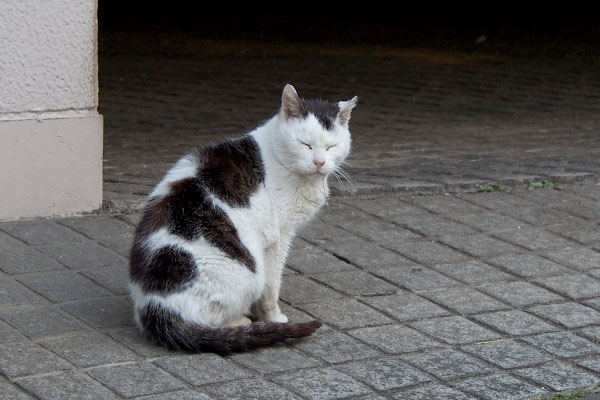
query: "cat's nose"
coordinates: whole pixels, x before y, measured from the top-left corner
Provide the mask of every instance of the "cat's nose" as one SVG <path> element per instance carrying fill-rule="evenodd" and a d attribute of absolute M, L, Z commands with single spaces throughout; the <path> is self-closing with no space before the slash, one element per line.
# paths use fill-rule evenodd
<path fill-rule="evenodd" d="M 317 159 L 313 160 L 313 164 L 319 169 L 325 164 L 325 161 L 315 160 Z"/>

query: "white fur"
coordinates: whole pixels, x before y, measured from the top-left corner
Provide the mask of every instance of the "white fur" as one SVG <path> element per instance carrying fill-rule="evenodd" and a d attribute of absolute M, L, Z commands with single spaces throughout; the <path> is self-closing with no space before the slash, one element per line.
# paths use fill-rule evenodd
<path fill-rule="evenodd" d="M 160 304 L 180 314 L 184 320 L 217 327 L 241 322 L 240 317 L 249 313 L 254 302 L 261 319 L 287 323 L 287 317 L 280 312 L 278 301 L 282 271 L 293 237 L 300 226 L 310 220 L 325 203 L 328 193 L 327 176 L 336 169 L 349 153 L 351 140 L 347 122 L 336 120 L 331 131 L 324 130 L 316 118 L 310 114 L 306 119 L 290 118 L 282 111 L 260 127 L 249 133 L 258 144 L 265 169 L 265 181 L 250 198 L 248 207 L 240 208 L 233 207 L 211 194 L 212 204 L 225 212 L 237 230 L 239 238 L 255 259 L 256 271 L 252 271 L 203 239 L 189 241 L 168 233 L 167 229 L 162 229 L 149 236 L 143 245 L 151 252 L 166 245 L 177 246 L 191 253 L 196 261 L 198 277 L 186 288 L 174 294 L 163 295 L 147 294 L 135 283 L 130 284 L 136 315 L 147 304 Z M 168 194 L 172 182 L 196 175 L 198 166 L 192 158 L 182 158 L 167 174 L 150 195 L 151 198 Z M 338 103 L 341 109 L 354 107 L 356 99 Z M 314 160 L 325 162 L 320 169 L 315 165 Z"/>

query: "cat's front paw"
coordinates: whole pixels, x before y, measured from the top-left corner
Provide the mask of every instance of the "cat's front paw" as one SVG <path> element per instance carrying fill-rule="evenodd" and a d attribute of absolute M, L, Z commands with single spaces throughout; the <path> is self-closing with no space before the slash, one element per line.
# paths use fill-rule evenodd
<path fill-rule="evenodd" d="M 289 322 L 288 321 L 288 317 L 284 314 L 280 312 L 276 312 L 278 313 L 272 313 L 268 315 L 267 316 L 266 320 L 270 322 L 285 323 Z"/>

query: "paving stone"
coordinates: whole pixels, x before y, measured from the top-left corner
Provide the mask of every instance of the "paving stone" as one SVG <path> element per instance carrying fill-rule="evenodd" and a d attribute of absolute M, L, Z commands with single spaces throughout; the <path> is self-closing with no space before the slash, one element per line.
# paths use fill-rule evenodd
<path fill-rule="evenodd" d="M 430 267 L 435 270 L 467 284 L 474 285 L 490 282 L 509 280 L 514 279 L 514 276 L 488 264 L 478 260 L 469 260 L 467 261 L 449 264 L 435 264 Z"/>
<path fill-rule="evenodd" d="M 590 338 L 594 342 L 600 342 L 600 326 L 590 326 L 579 330 L 579 333 L 584 336 Z"/>
<path fill-rule="evenodd" d="M 354 337 L 370 345 L 374 346 L 387 353 L 395 354 L 396 353 L 404 353 L 424 350 L 428 348 L 440 347 L 439 344 L 413 329 L 399 325 L 385 325 L 385 326 L 362 328 L 347 332 Z"/>
<path fill-rule="evenodd" d="M 14 342 L 0 345 L 0 372 L 7 377 L 12 378 L 21 376 L 45 373 L 69 369 L 69 365 L 64 361 L 50 352 L 31 342 Z"/>
<path fill-rule="evenodd" d="M 551 261 L 532 254 L 505 254 L 486 260 L 491 264 L 499 266 L 512 273 L 523 277 L 527 277 L 549 275 L 553 275 L 572 272 L 571 270 Z"/>
<path fill-rule="evenodd" d="M 345 364 L 339 366 L 338 369 L 345 373 L 366 384 L 378 391 L 382 391 L 401 388 L 431 381 L 428 376 L 401 360 L 390 357 L 360 361 L 356 361 Z"/>
<path fill-rule="evenodd" d="M 466 377 L 494 372 L 494 370 L 481 361 L 471 356 L 452 349 L 436 349 L 438 350 L 422 353 L 418 353 L 402 356 L 402 359 L 436 377 L 444 381 L 449 380 L 461 379 Z"/>
<path fill-rule="evenodd" d="M 366 218 L 369 218 L 369 214 L 351 205 L 337 199 L 331 197 L 326 207 L 324 207 L 318 216 L 319 219 L 325 222 L 333 224 L 342 223 L 349 220 L 354 220 Z"/>
<path fill-rule="evenodd" d="M 113 328 L 133 325 L 133 308 L 128 297 L 106 297 L 75 301 L 63 304 L 61 307 L 96 328 Z"/>
<path fill-rule="evenodd" d="M 200 385 L 249 377 L 251 373 L 237 366 L 229 360 L 215 354 L 207 353 L 188 355 L 183 354 L 160 358 L 155 363 L 172 374 L 193 385 Z"/>
<path fill-rule="evenodd" d="M 536 226 L 545 226 L 554 224 L 575 223 L 585 223 L 585 220 L 562 211 L 549 207 L 542 207 L 539 206 L 535 207 L 529 207 L 512 209 L 508 212 L 511 216 Z"/>
<path fill-rule="evenodd" d="M 285 389 L 271 382 L 258 378 L 244 379 L 212 385 L 203 388 L 216 399 L 239 400 L 253 400 L 271 399 L 292 400 L 301 399 L 300 397 Z"/>
<path fill-rule="evenodd" d="M 337 225 L 357 235 L 369 240 L 376 242 L 388 243 L 389 242 L 402 242 L 406 240 L 420 238 L 420 235 L 389 222 L 376 219 L 372 217 L 368 219 L 346 220 L 338 222 Z"/>
<path fill-rule="evenodd" d="M 597 384 L 599 379 L 596 375 L 591 374 L 583 370 L 562 362 L 555 362 L 533 367 L 521 369 L 514 371 L 516 374 L 533 381 L 541 385 L 547 386 L 556 391 L 562 391 L 591 386 Z"/>
<path fill-rule="evenodd" d="M 152 395 L 137 397 L 136 396 L 136 400 L 211 400 L 211 397 L 204 393 L 198 391 L 190 390 L 181 390 L 167 393 L 163 393 Z"/>
<path fill-rule="evenodd" d="M 430 241 L 420 241 L 416 242 L 396 243 L 390 243 L 385 246 L 399 253 L 407 258 L 423 264 L 443 263 L 455 261 L 460 261 L 469 258 L 464 254 L 439 243 Z"/>
<path fill-rule="evenodd" d="M 600 220 L 600 209 L 595 201 L 583 198 L 577 199 L 571 199 L 567 202 L 562 202 L 556 206 L 563 209 L 571 214 L 592 220 L 596 221 Z"/>
<path fill-rule="evenodd" d="M 576 224 L 564 224 L 552 226 L 547 228 L 549 230 L 576 242 L 588 245 L 592 245 L 600 243 L 600 231 L 597 223 L 591 223 L 589 222 L 584 224 L 580 223 Z"/>
<path fill-rule="evenodd" d="M 405 219 L 400 223 L 404 226 L 425 236 L 437 237 L 439 236 L 450 235 L 471 234 L 476 232 L 475 230 L 467 226 L 451 220 L 449 220 L 438 215 L 423 215 Z"/>
<path fill-rule="evenodd" d="M 491 192 L 485 193 L 466 194 L 459 196 L 468 201 L 492 210 L 513 209 L 518 209 L 526 207 L 533 207 L 538 206 L 538 204 L 530 200 L 518 197 L 506 192 Z"/>
<path fill-rule="evenodd" d="M 576 361 L 577 365 L 578 365 L 593 371 L 596 373 L 600 373 L 600 356 L 596 355 L 597 356 L 590 356 Z"/>
<path fill-rule="evenodd" d="M 499 213 L 490 211 L 485 211 L 480 213 L 466 214 L 458 214 L 449 216 L 451 219 L 484 232 L 492 232 L 501 230 L 516 229 L 529 226 L 526 223 Z"/>
<path fill-rule="evenodd" d="M 357 270 L 345 271 L 331 273 L 327 273 L 316 275 L 315 279 L 320 281 L 326 285 L 352 296 L 360 295 L 364 296 L 381 295 L 396 293 L 399 289 L 378 278 L 363 271 Z"/>
<path fill-rule="evenodd" d="M 316 244 L 329 250 L 335 248 L 335 246 L 347 241 L 365 244 L 369 242 L 359 236 L 327 223 L 313 220 L 310 224 L 304 227 L 299 231 L 298 236 L 310 243 Z"/>
<path fill-rule="evenodd" d="M 321 327 L 317 334 L 308 337 L 294 344 L 294 347 L 307 353 L 314 357 L 317 357 L 327 362 L 334 364 L 353 360 L 358 360 L 373 357 L 379 354 L 379 352 L 346 334 L 332 330 L 327 332 Z"/>
<path fill-rule="evenodd" d="M 519 336 L 540 333 L 557 330 L 557 328 L 530 314 L 519 310 L 510 310 L 508 311 L 500 311 L 491 313 L 481 314 L 471 317 L 478 321 L 488 325 L 499 331 L 512 336 Z"/>
<path fill-rule="evenodd" d="M 512 368 L 529 366 L 538 364 L 552 360 L 550 355 L 528 344 L 513 340 L 499 340 L 494 342 L 479 343 L 463 347 L 462 350 L 474 355 L 502 368 Z"/>
<path fill-rule="evenodd" d="M 563 265 L 565 265 L 580 271 L 586 271 L 600 267 L 600 252 L 598 252 L 588 248 L 578 247 L 570 247 L 564 249 L 556 250 L 543 255 L 554 260 Z"/>
<path fill-rule="evenodd" d="M 343 294 L 331 289 L 308 278 L 303 276 L 289 275 L 283 279 L 281 289 L 280 298 L 293 304 L 298 304 L 320 300 L 345 297 Z"/>
<path fill-rule="evenodd" d="M 393 399 L 404 400 L 429 400 L 433 399 L 440 400 L 475 400 L 475 398 L 465 393 L 443 385 L 437 384 L 421 386 L 416 388 L 400 392 L 395 395 Z"/>
<path fill-rule="evenodd" d="M 287 260 L 287 265 L 294 270 L 307 274 L 323 273 L 354 269 L 355 267 L 337 258 L 330 253 L 323 250 L 302 240 L 298 240 L 291 250 Z"/>
<path fill-rule="evenodd" d="M 185 388 L 185 384 L 158 367 L 149 363 L 141 363 L 137 364 L 126 364 L 102 366 L 87 370 L 86 372 L 105 386 L 121 395 L 125 397 L 131 397 L 165 392 Z"/>
<path fill-rule="evenodd" d="M 82 242 L 59 243 L 37 246 L 38 250 L 52 257 L 63 264 L 72 269 L 78 269 L 92 267 L 97 267 L 113 265 L 127 264 L 127 259 L 111 250 L 92 241 L 80 241 Z"/>
<path fill-rule="evenodd" d="M 411 326 L 419 330 L 429 334 L 449 344 L 462 344 L 483 341 L 493 340 L 501 337 L 497 334 L 476 324 L 461 316 L 449 316 L 413 322 Z"/>
<path fill-rule="evenodd" d="M 578 299 L 594 297 L 600 296 L 600 281 L 594 279 L 586 275 L 578 274 L 567 274 L 556 276 L 536 279 L 536 282 L 542 285 L 571 298 Z"/>
<path fill-rule="evenodd" d="M 522 339 L 550 353 L 563 358 L 576 357 L 587 355 L 600 353 L 600 345 L 595 344 L 590 341 L 575 335 L 570 332 L 556 332 L 552 333 L 546 333 Z"/>
<path fill-rule="evenodd" d="M 467 314 L 479 312 L 506 309 L 508 306 L 472 288 L 466 287 L 454 287 L 456 288 L 447 289 L 425 293 L 422 295 L 436 302 L 454 310 L 460 313 Z"/>
<path fill-rule="evenodd" d="M 411 265 L 413 266 L 386 267 L 375 269 L 373 273 L 402 287 L 416 291 L 432 290 L 437 289 L 460 285 L 460 283 L 427 267 Z"/>
<path fill-rule="evenodd" d="M 581 327 L 593 324 L 600 323 L 600 312 L 584 305 L 571 302 L 566 303 L 560 303 L 556 304 L 540 305 L 529 308 L 529 311 L 563 325 L 569 328 L 574 328 Z"/>
<path fill-rule="evenodd" d="M 0 309 L 0 318 L 9 323 L 25 335 L 33 339 L 37 339 L 49 336 L 53 336 L 73 332 L 83 329 L 82 325 L 74 319 L 62 311 L 52 306 L 42 305 L 38 306 L 25 306 Z"/>
<path fill-rule="evenodd" d="M 51 339 L 42 340 L 39 344 L 52 351 L 76 366 L 80 368 L 89 367 L 104 364 L 132 361 L 136 360 L 136 355 L 123 346 L 106 336 L 97 332 L 83 331 Z"/>
<path fill-rule="evenodd" d="M 18 278 L 22 283 L 51 301 L 56 302 L 108 295 L 108 292 L 90 280 L 77 273 L 69 271 L 57 271 L 53 272 L 47 272 L 24 275 Z"/>
<path fill-rule="evenodd" d="M 1 321 L 0 322 L 0 343 L 3 343 L 15 341 L 19 341 L 23 339 L 23 336 L 19 334 L 19 332 L 15 329 L 9 325 Z"/>
<path fill-rule="evenodd" d="M 449 312 L 429 301 L 421 297 L 411 293 L 402 293 L 393 294 L 393 295 L 373 297 L 367 297 L 360 300 L 378 309 L 400 321 L 409 321 L 418 319 L 449 315 Z"/>
<path fill-rule="evenodd" d="M 127 265 L 120 265 L 120 266 L 97 268 L 92 268 L 79 271 L 82 274 L 104 288 L 115 294 L 129 294 L 129 289 L 128 285 L 129 279 L 129 269 Z"/>
<path fill-rule="evenodd" d="M 47 255 L 43 254 L 33 247 L 18 244 L 7 248 L 0 248 L 0 269 L 7 274 L 14 274 L 52 270 L 63 270 L 66 268 L 61 264 Z"/>
<path fill-rule="evenodd" d="M 320 301 L 316 303 L 306 303 L 301 305 L 302 309 L 312 314 L 317 318 L 328 323 L 343 329 L 385 324 L 393 322 L 392 320 L 369 307 L 353 299 L 345 298 L 341 299 L 331 299 Z"/>
<path fill-rule="evenodd" d="M 545 303 L 566 300 L 562 297 L 545 289 L 526 281 L 514 281 L 512 282 L 498 282 L 482 286 L 480 290 L 498 298 L 503 301 L 514 306 L 526 306 L 541 303 Z"/>
<path fill-rule="evenodd" d="M 24 286 L 19 282 L 12 279 L 6 279 L 0 278 L 0 305 L 4 306 L 17 305 L 35 304 L 48 303 L 45 299 Z"/>
<path fill-rule="evenodd" d="M 38 219 L 34 220 L 6 222 L 0 223 L 0 229 L 21 240 L 29 244 L 44 244 L 60 242 L 72 242 L 85 240 L 85 237 L 70 229 L 57 223 L 53 220 L 43 219 Z"/>
<path fill-rule="evenodd" d="M 485 209 L 455 196 L 439 195 L 433 195 L 431 196 L 410 197 L 410 202 L 437 214 L 457 214 L 461 213 L 463 214 L 483 211 Z"/>
<path fill-rule="evenodd" d="M 289 347 L 281 346 L 277 346 L 260 349 L 256 351 L 237 354 L 231 356 L 232 360 L 248 368 L 263 374 L 269 374 L 275 372 L 281 372 L 299 368 L 305 368 L 316 367 L 322 363 L 318 360 L 305 355 Z"/>
<path fill-rule="evenodd" d="M 398 197 L 391 196 L 387 196 L 384 198 L 379 198 L 364 200 L 360 199 L 348 201 L 348 203 L 370 214 L 378 216 L 385 219 L 398 220 L 402 220 L 405 218 L 409 218 L 415 215 L 431 215 L 430 213 L 420 208 L 406 202 Z"/>
<path fill-rule="evenodd" d="M 335 250 L 336 254 L 351 263 L 359 267 L 364 270 L 373 271 L 381 268 L 414 265 L 413 261 L 406 258 L 393 251 L 375 245 L 366 247 L 360 244 L 344 242 Z"/>
<path fill-rule="evenodd" d="M 456 387 L 467 392 L 474 394 L 486 400 L 511 400 L 524 399 L 548 393 L 545 389 L 535 386 L 504 373 L 499 373 L 488 376 L 471 378 L 455 383 Z"/>
<path fill-rule="evenodd" d="M 574 244 L 562 237 L 541 228 L 524 228 L 516 230 L 496 232 L 494 235 L 504 240 L 521 246 L 533 251 L 551 248 L 562 248 L 571 246 Z"/>
<path fill-rule="evenodd" d="M 330 368 L 321 368 L 317 369 L 304 370 L 277 376 L 272 378 L 274 382 L 295 392 L 305 397 L 317 400 L 338 399 L 370 393 L 371 392 L 368 387 L 345 374 Z"/>
<path fill-rule="evenodd" d="M 136 353 L 144 357 L 156 357 L 172 355 L 172 352 L 156 344 L 151 342 L 143 336 L 139 329 L 132 327 L 128 327 L 124 328 L 120 328 L 108 330 L 104 332 L 114 339 L 123 344 Z"/>
<path fill-rule="evenodd" d="M 510 244 L 484 234 L 476 234 L 478 235 L 460 236 L 455 236 L 445 237 L 441 239 L 442 243 L 470 254 L 476 257 L 492 256 L 519 251 L 519 248 Z"/>
<path fill-rule="evenodd" d="M 128 237 L 132 236 L 136 228 L 115 217 L 103 216 L 93 216 L 68 218 L 57 220 L 60 224 L 70 228 L 87 236 L 94 239 L 101 239 L 115 237 Z"/>
<path fill-rule="evenodd" d="M 4 378 L 0 377 L 0 394 L 1 392 L 4 400 L 31 400 L 32 398 L 12 385 Z"/>
<path fill-rule="evenodd" d="M 38 376 L 19 379 L 18 383 L 41 399 L 50 400 L 61 399 L 83 400 L 87 399 L 92 400 L 118 399 L 114 394 L 88 377 L 75 372 L 68 372 L 55 375 Z"/>

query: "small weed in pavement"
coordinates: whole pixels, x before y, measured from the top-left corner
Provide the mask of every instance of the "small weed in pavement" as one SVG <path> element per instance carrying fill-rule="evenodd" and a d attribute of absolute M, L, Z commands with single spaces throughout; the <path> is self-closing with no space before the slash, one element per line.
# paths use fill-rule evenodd
<path fill-rule="evenodd" d="M 530 185 L 528 189 L 531 190 L 542 188 L 547 189 L 554 189 L 555 187 L 554 183 L 550 181 L 535 181 L 530 183 Z"/>

